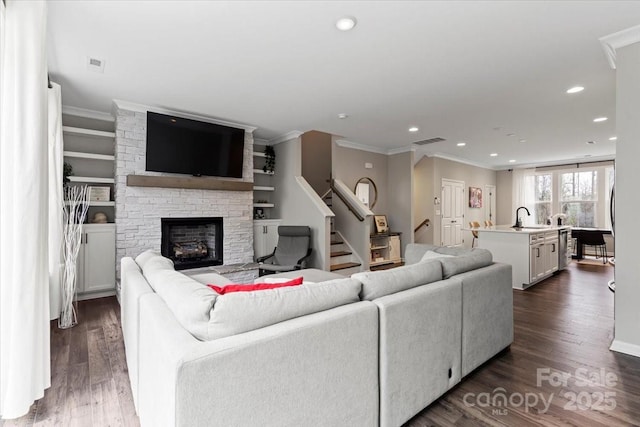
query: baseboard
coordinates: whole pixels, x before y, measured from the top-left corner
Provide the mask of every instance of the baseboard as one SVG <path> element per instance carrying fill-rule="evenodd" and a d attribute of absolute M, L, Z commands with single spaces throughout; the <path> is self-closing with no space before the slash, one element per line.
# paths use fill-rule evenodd
<path fill-rule="evenodd" d="M 77 299 L 77 301 L 80 301 L 92 299 L 107 297 L 116 295 L 116 291 L 114 288 L 113 290 L 109 290 L 90 293 L 88 293 L 78 294 Z"/>
<path fill-rule="evenodd" d="M 617 340 L 614 339 L 610 346 L 609 350 L 630 355 L 637 357 L 640 357 L 640 345 L 633 344 Z"/>

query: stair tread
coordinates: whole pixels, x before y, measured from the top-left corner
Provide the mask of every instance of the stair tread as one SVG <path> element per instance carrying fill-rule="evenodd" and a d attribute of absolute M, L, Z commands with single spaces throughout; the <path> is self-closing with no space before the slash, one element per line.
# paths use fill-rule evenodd
<path fill-rule="evenodd" d="M 352 262 L 348 262 L 346 263 L 336 264 L 330 266 L 330 270 L 333 271 L 350 268 L 353 267 L 357 267 L 361 265 L 360 263 Z"/>
<path fill-rule="evenodd" d="M 336 257 L 346 255 L 350 255 L 353 253 L 349 251 L 334 251 L 336 252 L 331 252 L 330 256 L 332 257 Z"/>
<path fill-rule="evenodd" d="M 342 241 L 331 241 L 331 245 L 337 245 L 345 243 Z"/>

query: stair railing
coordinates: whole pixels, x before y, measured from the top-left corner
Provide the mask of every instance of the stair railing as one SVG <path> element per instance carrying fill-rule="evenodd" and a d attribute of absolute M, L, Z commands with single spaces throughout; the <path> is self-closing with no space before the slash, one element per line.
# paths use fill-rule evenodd
<path fill-rule="evenodd" d="M 333 191 L 333 194 L 337 195 L 340 199 L 345 205 L 352 214 L 361 222 L 365 220 L 365 218 L 354 206 L 341 192 L 337 187 L 334 180 L 332 178 L 330 190 Z"/>
<path fill-rule="evenodd" d="M 426 226 L 430 226 L 430 219 L 426 218 L 414 229 L 414 233 L 418 231 L 421 227 Z"/>

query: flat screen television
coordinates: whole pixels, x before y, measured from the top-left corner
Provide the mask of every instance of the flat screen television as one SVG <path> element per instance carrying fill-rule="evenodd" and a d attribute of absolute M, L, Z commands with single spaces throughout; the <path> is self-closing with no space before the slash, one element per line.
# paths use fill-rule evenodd
<path fill-rule="evenodd" d="M 146 171 L 188 174 L 196 176 L 208 176 L 242 178 L 243 172 L 244 130 L 236 128 L 156 113 L 147 112 Z"/>

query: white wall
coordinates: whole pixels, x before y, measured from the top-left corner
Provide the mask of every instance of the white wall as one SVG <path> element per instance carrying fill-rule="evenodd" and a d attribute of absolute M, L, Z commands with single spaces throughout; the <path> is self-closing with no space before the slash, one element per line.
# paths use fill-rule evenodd
<path fill-rule="evenodd" d="M 640 210 L 640 199 L 637 188 L 638 176 L 638 159 L 640 159 L 640 77 L 640 43 L 636 43 L 616 51 L 617 60 L 616 117 L 617 136 L 616 161 L 616 216 L 615 220 L 616 234 L 615 244 L 616 262 L 615 278 L 616 282 L 615 305 L 615 336 L 612 349 L 640 356 L 640 262 L 638 262 L 638 245 L 640 241 L 640 229 L 638 225 L 638 214 Z"/>
<path fill-rule="evenodd" d="M 427 218 L 431 220 L 429 226 L 422 226 L 414 235 L 415 242 L 433 244 L 434 232 L 433 234 L 435 212 L 434 203 L 434 158 L 423 156 L 414 167 L 414 194 L 413 198 L 414 220 L 414 227 Z"/>

